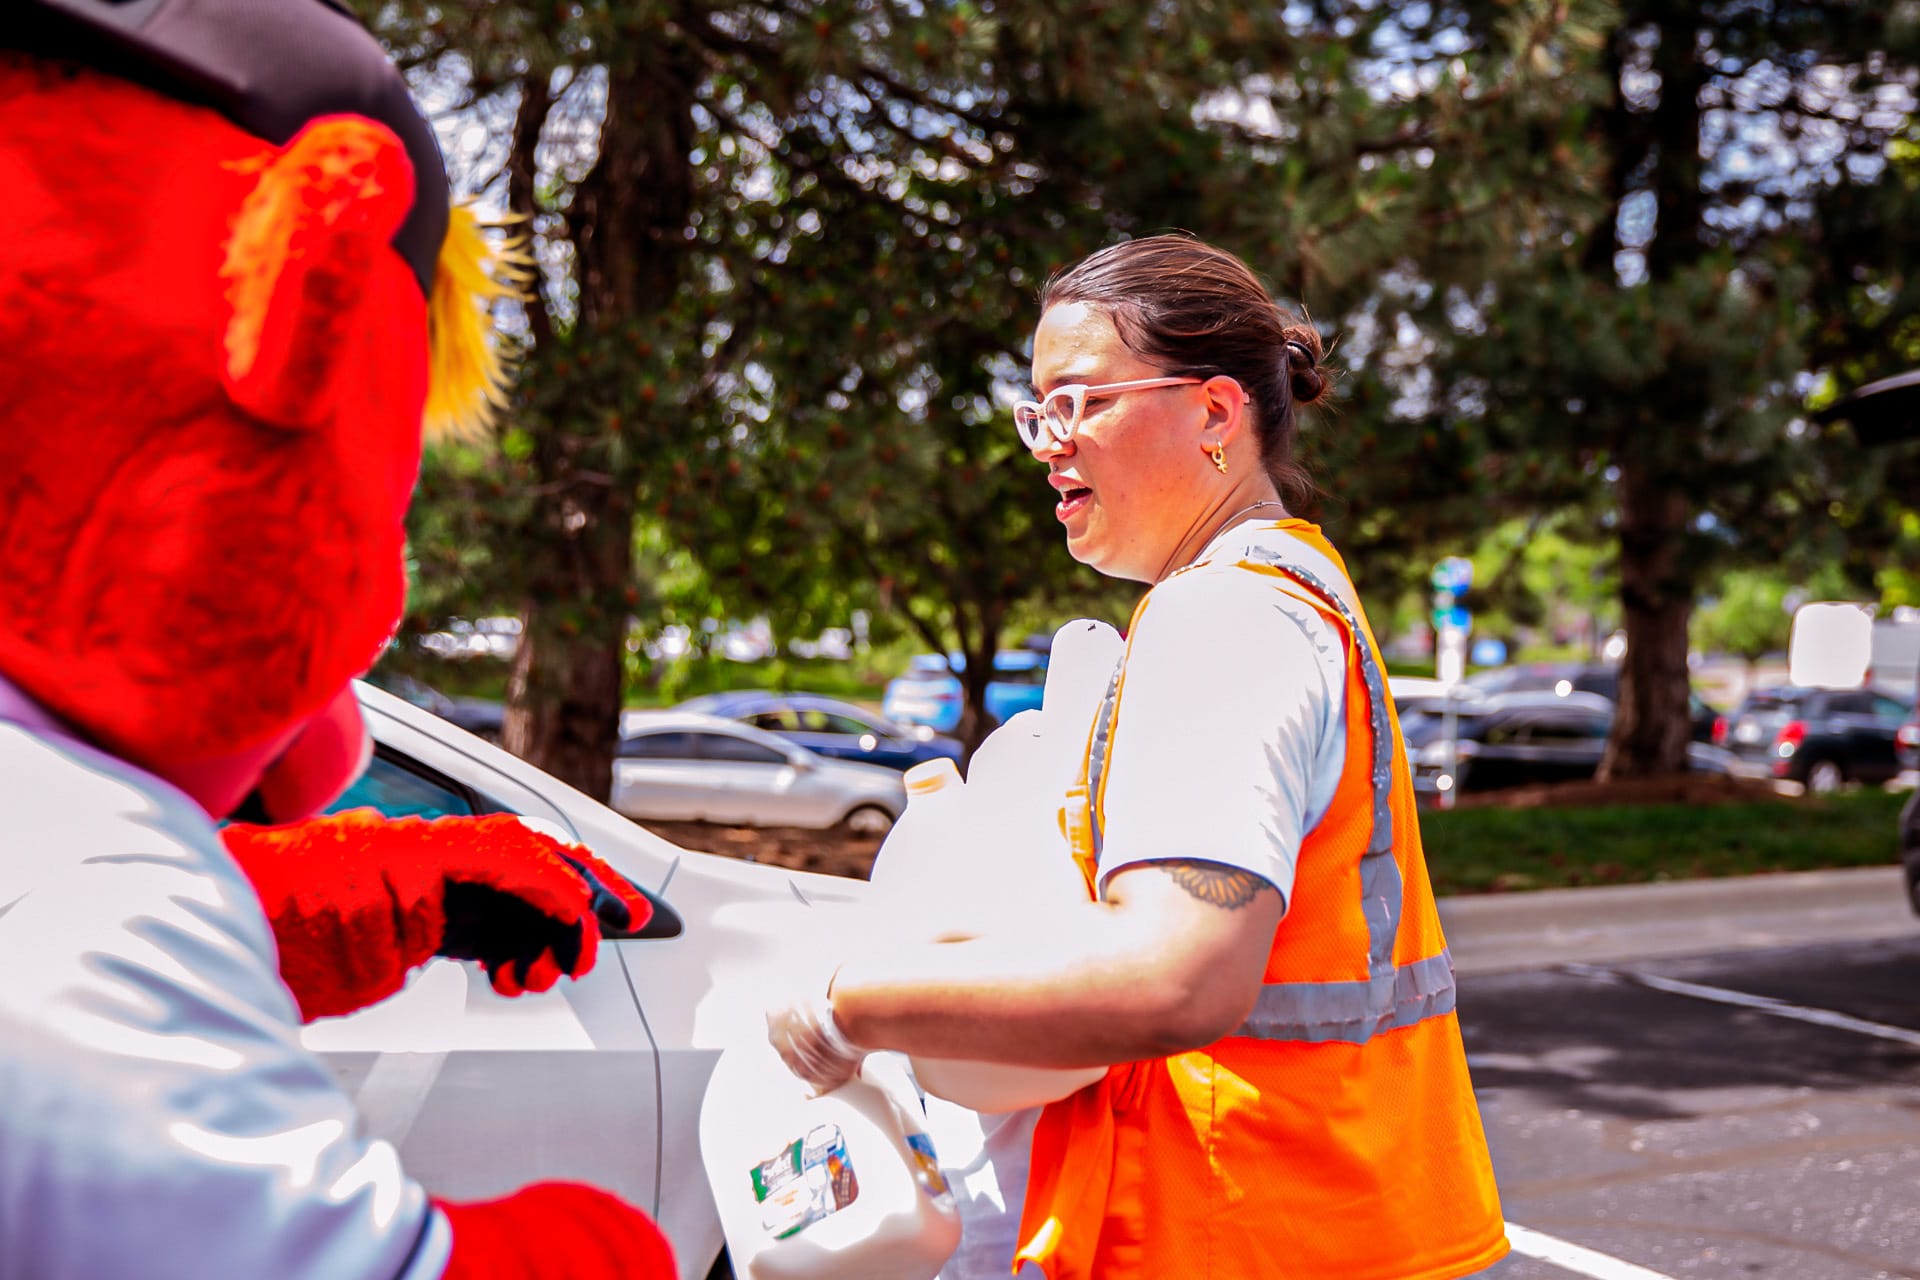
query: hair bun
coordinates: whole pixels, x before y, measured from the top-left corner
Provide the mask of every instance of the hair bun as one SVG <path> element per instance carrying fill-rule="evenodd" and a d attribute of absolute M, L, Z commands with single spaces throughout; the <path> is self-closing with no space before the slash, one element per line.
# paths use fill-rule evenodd
<path fill-rule="evenodd" d="M 1328 379 L 1320 367 L 1317 335 L 1312 335 L 1305 339 L 1289 336 L 1284 343 L 1290 396 L 1295 405 L 1311 405 L 1320 401 L 1327 393 Z"/>

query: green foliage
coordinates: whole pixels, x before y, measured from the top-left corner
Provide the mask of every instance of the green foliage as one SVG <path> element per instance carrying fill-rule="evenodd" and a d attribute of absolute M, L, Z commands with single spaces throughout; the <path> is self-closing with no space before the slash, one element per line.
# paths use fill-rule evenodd
<path fill-rule="evenodd" d="M 1694 645 L 1702 651 L 1730 653 L 1754 662 L 1769 653 L 1785 652 L 1791 631 L 1791 613 L 1786 607 L 1786 599 L 1793 586 L 1783 574 L 1757 570 L 1740 570 L 1726 574 L 1721 580 L 1717 597 L 1694 613 L 1691 630 Z"/>
<path fill-rule="evenodd" d="M 438 101 L 462 112 L 453 150 L 463 183 L 529 212 L 542 281 L 524 312 L 529 365 L 505 438 L 480 470 L 497 492 L 485 565 L 425 549 L 469 515 L 419 517 L 422 574 L 489 572 L 527 610 L 529 645 L 515 695 L 541 715 L 563 706 L 611 717 L 607 673 L 625 671 L 626 614 L 651 625 L 685 604 L 738 617 L 767 613 L 781 634 L 797 634 L 870 606 L 936 647 L 967 652 L 976 730 L 988 656 L 1016 619 L 1126 613 L 1126 595 L 1066 556 L 1046 488 L 1006 422 L 1007 393 L 1021 382 L 1034 293 L 1048 274 L 1120 235 L 1180 225 L 1224 242 L 1324 316 L 1348 313 L 1403 261 L 1445 265 L 1445 278 L 1475 276 L 1486 253 L 1540 232 L 1550 196 L 1575 197 L 1589 148 L 1564 99 L 1595 5 L 1526 0 L 1464 19 L 1432 9 L 1412 19 L 1375 4 L 1319 3 L 1302 8 L 1140 5 L 1064 8 L 1037 0 L 930 7 L 882 0 L 704 5 L 499 3 L 477 6 L 362 0 L 359 9 Z M 1408 546 L 1426 527 L 1395 501 L 1409 472 L 1343 468 L 1362 448 L 1377 462 L 1407 455 L 1337 421 L 1308 450 L 1342 472 L 1340 522 L 1362 545 Z M 635 586 L 635 534 L 646 521 L 697 565 L 699 583 Z M 1385 400 L 1356 379 L 1356 416 Z M 639 569 L 656 570 L 670 550 L 642 545 Z M 577 730 L 554 741 L 607 741 L 605 731 Z"/>
<path fill-rule="evenodd" d="M 1837 448 L 1846 433 L 1799 426 L 1804 374 L 1825 369 L 1841 387 L 1914 352 L 1920 291 L 1913 126 L 1862 104 L 1912 75 L 1920 33 L 1888 6 L 1655 4 L 1652 0 L 1469 0 L 1431 7 L 1325 0 L 1285 6 L 900 3 L 896 0 L 707 3 L 357 0 L 357 7 L 457 126 L 446 135 L 463 185 L 529 214 L 542 279 L 522 315 L 528 369 L 499 447 L 433 457 L 413 528 L 421 585 L 415 619 L 455 606 L 524 609 L 531 640 L 514 696 L 540 716 L 611 720 L 622 682 L 660 679 L 628 647 L 630 625 L 766 614 L 779 635 L 807 635 L 867 608 L 880 626 L 968 654 L 976 718 L 990 654 L 1008 635 L 1074 612 L 1124 618 L 1132 593 L 1071 562 L 1050 512 L 1051 497 L 1006 422 L 1007 399 L 1022 384 L 1035 292 L 1050 273 L 1117 237 L 1181 226 L 1238 251 L 1324 325 L 1347 372 L 1338 408 L 1307 424 L 1301 453 L 1329 491 L 1321 514 L 1373 600 L 1404 599 L 1440 548 L 1474 544 L 1491 528 L 1488 608 L 1516 626 L 1615 581 L 1637 663 L 1671 661 L 1692 599 L 1724 564 L 1845 557 L 1856 580 L 1908 548 L 1912 466 L 1863 479 Z M 1620 718 L 1627 737 L 1685 684 L 1644 680 L 1652 702 Z M 610 727 L 548 735 L 604 752 Z"/>
<path fill-rule="evenodd" d="M 808 692 L 837 698 L 878 709 L 888 681 L 905 669 L 906 657 L 874 653 L 855 660 L 806 659 L 784 656 L 742 664 L 711 653 L 656 667 L 652 682 L 629 685 L 628 707 L 666 707 L 702 694 L 741 689 Z"/>
<path fill-rule="evenodd" d="M 1730 566 L 1847 560 L 1855 580 L 1870 579 L 1910 498 L 1862 465 L 1849 435 L 1805 421 L 1806 374 L 1842 365 L 1842 384 L 1911 354 L 1920 288 L 1909 267 L 1920 209 L 1910 171 L 1888 159 L 1913 128 L 1896 103 L 1920 64 L 1920 27 L 1896 7 L 1823 4 L 1743 6 L 1623 0 L 1581 55 L 1600 77 L 1599 91 L 1577 104 L 1593 183 L 1544 235 L 1519 238 L 1502 271 L 1454 290 L 1420 272 L 1380 316 L 1419 335 L 1401 342 L 1427 352 L 1436 383 L 1403 416 L 1455 470 L 1440 475 L 1496 516 L 1565 513 L 1613 544 L 1628 651 L 1628 704 L 1617 719 L 1608 769 L 1629 773 L 1670 771 L 1681 765 L 1687 615 L 1696 596 Z"/>
<path fill-rule="evenodd" d="M 1886 864 L 1896 860 L 1895 832 L 1903 796 L 1867 791 L 1831 798 L 1702 806 L 1665 805 L 1511 809 L 1488 806 L 1422 813 L 1420 828 L 1436 893 L 1449 894 L 1627 883 Z"/>

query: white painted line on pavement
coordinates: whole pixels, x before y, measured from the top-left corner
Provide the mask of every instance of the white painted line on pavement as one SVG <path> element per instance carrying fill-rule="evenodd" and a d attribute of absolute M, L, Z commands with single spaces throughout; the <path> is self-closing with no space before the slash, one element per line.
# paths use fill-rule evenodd
<path fill-rule="evenodd" d="M 1866 1020 L 1829 1010 L 1799 1006 L 1773 998 L 1652 975 L 1581 964 L 1560 965 L 1563 972 L 1607 982 L 1634 984 L 1669 993 L 1751 1009 L 1770 1015 L 1867 1035 L 1920 1048 L 1920 1031 Z"/>
<path fill-rule="evenodd" d="M 1513 1251 L 1595 1280 L 1674 1280 L 1666 1275 L 1507 1221 L 1505 1230 Z"/>

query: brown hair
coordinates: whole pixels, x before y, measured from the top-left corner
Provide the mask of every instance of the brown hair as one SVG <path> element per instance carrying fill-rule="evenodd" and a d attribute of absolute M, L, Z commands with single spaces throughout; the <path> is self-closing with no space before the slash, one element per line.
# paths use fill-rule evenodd
<path fill-rule="evenodd" d="M 1231 376 L 1251 397 L 1263 463 L 1290 509 L 1303 510 L 1317 494 L 1310 475 L 1294 460 L 1295 407 L 1322 402 L 1329 390 L 1331 371 L 1319 365 L 1324 349 L 1313 325 L 1279 307 L 1251 269 L 1234 255 L 1190 236 L 1171 234 L 1121 242 L 1099 251 L 1049 280 L 1040 294 L 1041 309 L 1063 302 L 1083 302 L 1106 308 L 1125 346 L 1139 356 L 1163 365 L 1170 375 Z"/>

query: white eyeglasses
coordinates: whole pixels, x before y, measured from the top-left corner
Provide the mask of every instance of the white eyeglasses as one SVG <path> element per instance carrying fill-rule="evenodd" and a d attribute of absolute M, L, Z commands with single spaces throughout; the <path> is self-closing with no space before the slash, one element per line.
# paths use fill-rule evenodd
<path fill-rule="evenodd" d="M 1022 440 L 1029 449 L 1037 449 L 1048 435 L 1062 446 L 1070 441 L 1079 426 L 1089 397 L 1206 382 L 1205 378 L 1185 376 L 1152 378 L 1096 385 L 1070 384 L 1056 388 L 1039 401 L 1019 401 L 1013 409 L 1015 424 Z"/>

